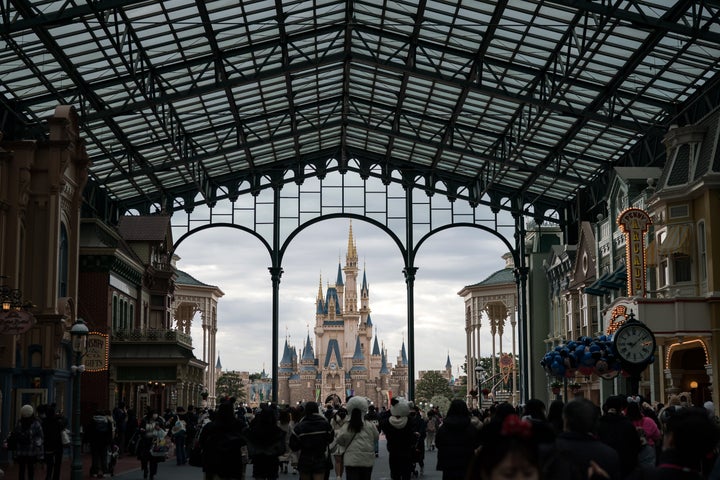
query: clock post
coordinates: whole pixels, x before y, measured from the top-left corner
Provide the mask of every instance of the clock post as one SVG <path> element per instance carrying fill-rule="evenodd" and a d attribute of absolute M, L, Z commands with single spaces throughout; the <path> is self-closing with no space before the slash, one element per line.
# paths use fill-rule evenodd
<path fill-rule="evenodd" d="M 635 395 L 639 394 L 639 384 L 642 372 L 654 361 L 654 355 L 656 344 L 655 336 L 651 329 L 645 324 L 636 319 L 631 310 L 625 323 L 617 329 L 613 336 L 613 343 L 616 356 L 620 360 L 623 370 L 628 373 L 627 387 L 630 394 Z"/>

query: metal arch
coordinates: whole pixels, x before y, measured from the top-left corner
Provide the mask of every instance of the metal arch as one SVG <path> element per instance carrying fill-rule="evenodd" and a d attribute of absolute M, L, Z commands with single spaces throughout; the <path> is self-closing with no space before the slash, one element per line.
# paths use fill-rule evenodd
<path fill-rule="evenodd" d="M 304 230 L 315 224 L 319 223 L 323 221 L 338 218 L 345 218 L 356 219 L 370 224 L 377 227 L 382 231 L 390 236 L 390 237 L 397 246 L 401 254 L 405 257 L 407 250 L 395 233 L 385 225 L 382 224 L 374 219 L 362 215 L 351 213 L 334 213 L 320 216 L 307 221 L 299 225 L 285 240 L 280 250 L 278 258 L 281 262 L 287 249 L 290 245 L 293 239 Z"/>
<path fill-rule="evenodd" d="M 442 231 L 458 227 L 465 227 L 476 228 L 492 234 L 502 241 L 508 249 L 508 250 L 513 256 L 514 260 L 517 260 L 517 256 L 516 247 L 512 247 L 507 239 L 496 231 L 484 225 L 480 225 L 472 223 L 453 223 L 436 228 L 424 235 L 415 245 L 413 249 L 413 258 L 415 258 L 418 253 L 420 248 L 424 242 L 434 235 Z"/>
<path fill-rule="evenodd" d="M 203 225 L 192 229 L 183 234 L 178 240 L 173 242 L 173 247 L 170 253 L 171 257 L 183 241 L 191 235 L 198 232 L 211 229 L 225 227 L 242 231 L 248 233 L 259 240 L 266 249 L 270 257 L 272 257 L 272 248 L 264 238 L 256 232 L 244 226 L 228 223 L 213 223 L 208 225 Z"/>

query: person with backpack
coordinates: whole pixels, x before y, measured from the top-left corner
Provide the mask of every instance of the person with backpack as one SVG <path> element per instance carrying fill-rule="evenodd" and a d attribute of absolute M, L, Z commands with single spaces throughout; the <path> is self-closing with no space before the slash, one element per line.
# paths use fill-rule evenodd
<path fill-rule="evenodd" d="M 158 463 L 165 460 L 164 456 L 153 455 L 152 449 L 157 444 L 165 441 L 166 432 L 164 428 L 164 421 L 153 408 L 147 407 L 146 414 L 140 421 L 138 427 L 140 434 L 140 438 L 137 448 L 137 457 L 141 463 L 141 468 L 143 472 L 143 479 L 147 479 L 154 480 L 158 470 Z"/>
<path fill-rule="evenodd" d="M 178 416 L 171 429 L 172 440 L 175 446 L 176 465 L 184 465 L 187 461 L 187 452 L 186 448 L 187 436 L 187 431 L 186 422 L 180 414 L 185 412 L 182 407 L 178 407 Z"/>
<path fill-rule="evenodd" d="M 329 452 L 329 445 L 334 438 L 334 430 L 324 415 L 320 414 L 318 402 L 309 401 L 304 404 L 303 409 L 304 414 L 301 420 L 293 427 L 289 441 L 290 450 L 299 451 L 297 468 L 300 475 L 300 480 L 326 480 L 333 466 Z"/>
<path fill-rule="evenodd" d="M 8 448 L 13 451 L 13 458 L 19 467 L 18 480 L 34 480 L 34 468 L 36 463 L 43 458 L 44 440 L 43 430 L 40 422 L 35 415 L 35 411 L 32 405 L 23 405 L 20 410 L 21 417 L 16 424 L 9 440 Z"/>
<path fill-rule="evenodd" d="M 111 445 L 113 440 L 113 431 L 112 424 L 107 414 L 101 411 L 96 411 L 86 428 L 85 434 L 86 438 L 86 442 L 90 444 L 91 457 L 90 476 L 93 477 L 102 478 L 105 473 L 109 473 L 108 461 L 108 449 Z"/>

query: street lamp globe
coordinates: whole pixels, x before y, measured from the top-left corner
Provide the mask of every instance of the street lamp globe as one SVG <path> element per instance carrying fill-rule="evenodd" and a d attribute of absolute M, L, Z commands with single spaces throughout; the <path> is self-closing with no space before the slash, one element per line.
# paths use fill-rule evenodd
<path fill-rule="evenodd" d="M 82 318 L 78 318 L 71 328 L 70 333 L 72 341 L 72 349 L 75 354 L 84 354 L 87 344 L 87 339 L 89 332 L 89 330 L 85 322 Z"/>
<path fill-rule="evenodd" d="M 485 369 L 482 365 L 477 365 L 474 370 L 475 372 L 476 379 L 478 383 L 478 385 L 483 382 L 485 381 Z"/>

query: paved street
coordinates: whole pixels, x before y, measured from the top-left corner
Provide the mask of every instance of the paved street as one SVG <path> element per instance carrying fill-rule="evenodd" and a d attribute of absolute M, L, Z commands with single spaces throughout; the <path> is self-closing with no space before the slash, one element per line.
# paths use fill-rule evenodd
<path fill-rule="evenodd" d="M 159 465 L 157 480 L 198 480 L 202 478 L 202 468 L 187 466 L 177 466 L 173 458 Z M 114 478 L 120 480 L 142 480 L 142 472 L 139 468 L 139 461 L 132 458 L 120 459 L 118 470 Z M 381 435 L 380 444 L 380 451 L 373 470 L 372 478 L 378 480 L 390 480 L 387 452 L 385 445 L 385 439 Z M 437 480 L 441 478 L 441 472 L 435 471 L 436 461 L 436 451 L 427 451 L 425 461 L 425 470 L 422 478 L 426 480 Z M 283 480 L 298 480 L 298 474 L 281 474 L 279 478 Z M 252 467 L 248 465 L 247 480 L 252 480 Z M 334 480 L 334 472 L 331 472 L 330 480 Z"/>

